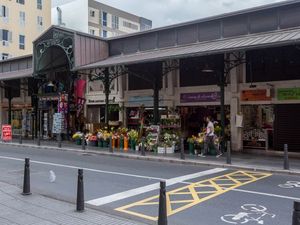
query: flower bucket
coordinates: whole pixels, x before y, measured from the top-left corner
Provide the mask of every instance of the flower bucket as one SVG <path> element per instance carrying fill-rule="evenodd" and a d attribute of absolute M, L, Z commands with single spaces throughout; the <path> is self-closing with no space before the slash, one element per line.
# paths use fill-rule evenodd
<path fill-rule="evenodd" d="M 188 147 L 189 145 L 189 154 L 192 155 L 194 154 L 194 143 L 189 143 Z"/>
<path fill-rule="evenodd" d="M 124 151 L 128 151 L 128 137 L 124 137 Z"/>
<path fill-rule="evenodd" d="M 99 141 L 98 139 L 98 147 L 102 147 L 100 148 L 104 147 L 104 142 L 101 138 Z"/>
<path fill-rule="evenodd" d="M 165 150 L 166 152 L 165 147 L 157 147 L 157 153 L 160 154 L 165 154 Z"/>
<path fill-rule="evenodd" d="M 124 148 L 124 139 L 125 138 L 121 137 L 119 139 L 119 147 L 122 151 Z"/>
<path fill-rule="evenodd" d="M 134 151 L 136 150 L 136 141 L 134 140 L 130 140 L 131 149 Z"/>
<path fill-rule="evenodd" d="M 97 145 L 97 141 L 89 141 L 88 144 L 89 142 L 89 146 L 96 147 Z"/>
<path fill-rule="evenodd" d="M 81 145 L 81 139 L 76 139 L 75 143 L 76 141 L 76 145 Z"/>
<path fill-rule="evenodd" d="M 107 140 L 103 140 L 103 147 L 106 148 L 108 147 L 109 143 L 109 141 Z"/>

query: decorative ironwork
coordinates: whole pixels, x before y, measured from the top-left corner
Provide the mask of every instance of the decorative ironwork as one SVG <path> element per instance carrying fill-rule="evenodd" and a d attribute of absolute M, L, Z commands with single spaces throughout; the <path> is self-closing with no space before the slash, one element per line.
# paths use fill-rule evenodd
<path fill-rule="evenodd" d="M 66 55 L 67 59 L 68 59 L 69 67 L 71 70 L 74 66 L 74 40 L 73 35 L 68 33 L 56 30 L 53 30 L 52 34 L 52 38 L 46 40 L 42 40 L 35 45 L 35 72 L 38 72 L 38 66 L 40 63 L 41 58 L 43 57 L 45 53 L 50 47 L 55 46 L 59 47 L 63 50 Z"/>
<path fill-rule="evenodd" d="M 179 69 L 180 65 L 179 60 L 175 60 L 177 59 L 173 60 L 169 60 L 165 61 L 165 63 L 163 67 L 163 70 L 162 74 L 163 76 L 170 72 L 174 71 L 175 70 Z"/>

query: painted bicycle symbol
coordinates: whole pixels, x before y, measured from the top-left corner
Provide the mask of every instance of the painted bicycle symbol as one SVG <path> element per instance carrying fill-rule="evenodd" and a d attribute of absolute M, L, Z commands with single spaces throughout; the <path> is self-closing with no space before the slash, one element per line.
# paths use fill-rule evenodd
<path fill-rule="evenodd" d="M 278 186 L 282 188 L 300 188 L 300 181 L 288 181 L 284 184 L 279 184 Z"/>
<path fill-rule="evenodd" d="M 241 207 L 243 211 L 236 214 L 228 214 L 221 217 L 221 220 L 227 223 L 234 224 L 245 224 L 249 222 L 257 222 L 257 224 L 264 224 L 264 217 L 268 216 L 272 218 L 274 218 L 276 215 L 267 212 L 267 208 L 264 206 L 253 204 L 245 204 Z"/>

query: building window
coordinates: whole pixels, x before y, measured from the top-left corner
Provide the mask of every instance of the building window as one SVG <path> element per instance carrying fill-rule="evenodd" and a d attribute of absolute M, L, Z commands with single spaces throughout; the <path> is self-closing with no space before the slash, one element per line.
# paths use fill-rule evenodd
<path fill-rule="evenodd" d="M 107 36 L 107 32 L 108 31 L 104 30 L 102 32 L 102 37 L 106 38 Z"/>
<path fill-rule="evenodd" d="M 1 60 L 5 60 L 9 58 L 9 54 L 7 53 L 2 53 L 1 56 Z"/>
<path fill-rule="evenodd" d="M 132 23 L 127 21 L 123 21 L 123 26 L 134 30 L 138 30 L 138 25 Z"/>
<path fill-rule="evenodd" d="M 24 26 L 25 24 L 25 12 L 20 11 L 19 14 L 19 21 L 21 26 Z"/>
<path fill-rule="evenodd" d="M 23 4 L 25 4 L 25 0 L 16 0 L 17 3 L 25 5 Z"/>
<path fill-rule="evenodd" d="M 89 13 L 91 17 L 95 17 L 95 11 L 94 10 L 90 10 Z"/>
<path fill-rule="evenodd" d="M 2 46 L 8 46 L 10 41 L 11 43 L 12 41 L 12 32 L 11 32 L 7 30 L 3 29 L 4 30 L 0 30 L 0 41 L 2 42 Z"/>
<path fill-rule="evenodd" d="M 95 35 L 95 30 L 94 29 L 90 29 L 89 33 L 92 35 Z"/>
<path fill-rule="evenodd" d="M 107 13 L 103 11 L 102 14 L 102 26 L 107 26 Z"/>
<path fill-rule="evenodd" d="M 37 23 L 39 26 L 43 26 L 43 17 L 39 16 L 37 18 Z"/>
<path fill-rule="evenodd" d="M 119 17 L 117 16 L 112 15 L 112 28 L 115 29 L 119 29 Z"/>
<path fill-rule="evenodd" d="M 42 9 L 42 0 L 37 0 L 37 9 L 43 10 Z"/>
<path fill-rule="evenodd" d="M 25 36 L 23 35 L 19 35 L 19 48 L 21 49 L 25 49 Z"/>

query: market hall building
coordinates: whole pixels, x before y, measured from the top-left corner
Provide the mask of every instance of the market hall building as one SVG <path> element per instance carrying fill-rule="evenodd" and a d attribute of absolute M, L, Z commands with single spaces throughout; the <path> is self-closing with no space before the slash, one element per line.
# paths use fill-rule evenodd
<path fill-rule="evenodd" d="M 160 119 L 166 117 L 170 108 L 180 116 L 179 124 L 174 124 L 174 129 L 180 129 L 186 138 L 199 132 L 204 125 L 203 116 L 211 115 L 215 120 L 221 121 L 221 95 L 220 83 L 225 84 L 225 124 L 231 140 L 232 150 L 239 151 L 249 149 L 282 151 L 284 143 L 289 144 L 289 151 L 300 152 L 300 137 L 300 0 L 278 3 L 152 30 L 109 39 L 102 39 L 78 32 L 54 26 L 41 35 L 34 43 L 33 55 L 0 62 L 0 77 L 2 85 L 0 119 L 3 124 L 11 122 L 15 130 L 26 135 L 36 135 L 38 129 L 46 137 L 52 134 L 53 112 L 64 112 L 66 119 L 65 130 L 69 135 L 86 124 L 92 129 L 105 122 L 115 126 L 120 121 L 122 125 L 138 129 L 138 116 L 142 104 L 147 116 L 146 123 L 159 123 Z M 86 92 L 81 94 L 83 87 L 86 83 Z M 63 97 L 57 93 L 64 93 Z M 110 107 L 105 107 L 106 102 Z"/>

